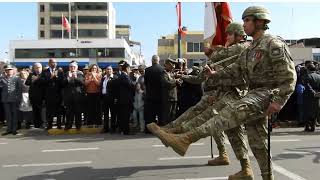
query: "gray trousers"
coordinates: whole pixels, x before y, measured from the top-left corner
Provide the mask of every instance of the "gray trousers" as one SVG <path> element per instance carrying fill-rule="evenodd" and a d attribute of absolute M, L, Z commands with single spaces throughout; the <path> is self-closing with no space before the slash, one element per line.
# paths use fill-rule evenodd
<path fill-rule="evenodd" d="M 7 122 L 7 132 L 16 132 L 18 123 L 17 112 L 18 114 L 18 104 L 15 102 L 5 102 L 3 103 L 5 114 L 5 118 Z"/>

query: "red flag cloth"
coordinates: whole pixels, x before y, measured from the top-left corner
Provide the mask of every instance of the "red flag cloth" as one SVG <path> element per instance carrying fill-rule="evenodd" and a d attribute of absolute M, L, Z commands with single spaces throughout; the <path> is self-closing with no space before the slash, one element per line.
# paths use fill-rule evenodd
<path fill-rule="evenodd" d="M 178 30 L 180 34 L 181 32 L 181 36 L 185 36 L 187 33 L 187 32 L 182 26 L 182 22 L 181 7 L 181 2 L 178 2 L 176 6 L 176 11 L 178 19 Z"/>
<path fill-rule="evenodd" d="M 64 16 L 63 15 L 62 22 L 63 27 L 67 29 L 67 32 L 70 32 L 71 31 L 71 27 L 69 23 L 67 18 Z"/>
<path fill-rule="evenodd" d="M 216 29 L 216 33 L 212 43 L 213 46 L 220 45 L 224 46 L 226 42 L 227 35 L 225 31 L 226 31 L 227 26 L 232 22 L 232 18 L 230 6 L 228 2 L 214 2 L 214 7 L 216 15 L 217 22 Z"/>

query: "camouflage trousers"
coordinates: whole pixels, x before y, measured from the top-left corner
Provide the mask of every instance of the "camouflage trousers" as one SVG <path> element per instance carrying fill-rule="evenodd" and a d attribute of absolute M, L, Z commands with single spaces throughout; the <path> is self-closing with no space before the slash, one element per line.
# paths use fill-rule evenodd
<path fill-rule="evenodd" d="M 207 109 L 193 119 L 184 124 L 183 123 L 183 128 L 190 130 L 193 141 L 212 135 L 219 135 L 224 131 L 226 132 L 245 124 L 246 128 L 250 147 L 260 167 L 262 175 L 272 174 L 272 167 L 270 170 L 267 163 L 272 160 L 268 156 L 267 135 L 268 131 L 267 126 L 267 118 L 264 113 L 270 103 L 270 97 L 271 91 L 264 89 L 256 89 L 248 92 L 246 96 L 240 99 L 237 97 L 225 96 L 217 102 L 215 104 L 225 105 L 212 110 Z M 209 117 L 211 116 L 210 120 L 207 121 L 199 126 L 198 122 Z"/>
<path fill-rule="evenodd" d="M 173 127 L 177 126 L 181 126 L 184 132 L 189 131 L 203 124 L 212 118 L 212 113 L 216 112 L 216 111 L 221 109 L 233 100 L 240 99 L 236 93 L 229 91 L 230 92 L 220 93 L 216 95 L 216 99 L 212 105 L 209 104 L 207 95 L 202 97 L 202 99 L 194 106 L 190 108 L 184 113 L 175 120 L 168 125 Z M 212 134 L 217 145 L 220 154 L 226 152 L 225 145 L 225 134 L 227 135 L 234 152 L 238 160 L 243 159 L 248 159 L 248 151 L 247 146 L 244 139 L 244 130 L 242 126 L 239 126 L 232 129 L 225 131 L 226 132 L 221 131 L 216 134 Z"/>

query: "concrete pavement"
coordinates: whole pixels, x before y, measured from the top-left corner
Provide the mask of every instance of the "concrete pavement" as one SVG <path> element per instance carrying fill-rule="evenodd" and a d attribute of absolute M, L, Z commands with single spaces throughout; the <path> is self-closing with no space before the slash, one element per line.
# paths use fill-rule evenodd
<path fill-rule="evenodd" d="M 150 135 L 141 134 L 126 136 L 117 134 L 73 135 L 67 135 L 49 136 L 41 130 L 31 130 L 29 134 L 17 136 L 6 136 L 0 138 L 0 180 L 98 180 L 103 179 L 114 180 L 118 179 L 133 180 L 180 180 L 184 179 L 205 180 L 214 180 L 227 179 L 227 176 L 240 170 L 240 166 L 233 153 L 229 144 L 227 143 L 228 152 L 231 157 L 231 166 L 211 167 L 205 165 L 210 155 L 210 138 L 203 139 L 190 147 L 185 157 L 180 157 L 170 148 L 164 147 L 159 140 Z M 272 146 L 273 161 L 275 164 L 275 179 L 280 180 L 319 180 L 320 146 L 319 136 L 320 132 L 319 128 L 315 133 L 304 133 L 302 128 L 283 128 L 274 130 L 272 134 Z M 255 179 L 261 180 L 259 169 L 254 157 L 250 156 L 254 167 Z M 214 154 L 218 152 L 214 146 Z"/>

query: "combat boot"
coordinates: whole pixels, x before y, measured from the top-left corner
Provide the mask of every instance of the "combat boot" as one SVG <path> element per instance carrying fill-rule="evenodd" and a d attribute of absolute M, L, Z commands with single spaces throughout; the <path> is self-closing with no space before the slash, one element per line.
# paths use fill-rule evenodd
<path fill-rule="evenodd" d="M 160 131 L 160 128 L 156 123 L 152 122 L 152 123 L 146 125 L 147 129 L 153 134 L 155 134 L 159 129 Z"/>
<path fill-rule="evenodd" d="M 169 146 L 165 143 L 167 142 L 162 141 L 160 137 L 159 136 L 159 132 L 162 131 L 160 127 L 155 123 L 153 123 L 155 122 L 151 123 L 146 126 L 149 131 L 161 140 L 163 144 L 167 147 Z"/>
<path fill-rule="evenodd" d="M 215 158 L 208 161 L 208 165 L 211 166 L 216 166 L 229 165 L 230 163 L 229 158 L 225 150 L 223 151 L 220 153 L 219 152 L 219 156 Z"/>
<path fill-rule="evenodd" d="M 274 178 L 272 174 L 264 174 L 266 175 L 262 175 L 262 179 L 265 180 L 274 180 Z"/>
<path fill-rule="evenodd" d="M 229 180 L 253 180 L 254 178 L 253 172 L 248 159 L 244 159 L 240 160 L 241 165 L 242 169 L 242 170 L 235 174 L 234 175 L 230 175 L 228 179 Z"/>
<path fill-rule="evenodd" d="M 169 146 L 177 153 L 181 156 L 184 156 L 187 150 L 191 143 L 197 141 L 199 138 L 196 137 L 190 132 L 179 135 L 171 134 L 165 132 L 161 130 L 159 132 L 159 137 L 161 141 Z"/>

